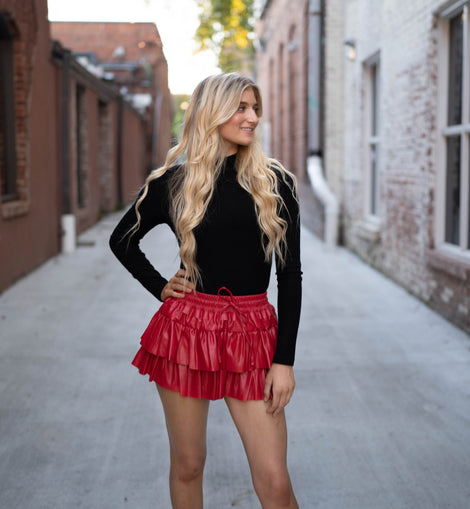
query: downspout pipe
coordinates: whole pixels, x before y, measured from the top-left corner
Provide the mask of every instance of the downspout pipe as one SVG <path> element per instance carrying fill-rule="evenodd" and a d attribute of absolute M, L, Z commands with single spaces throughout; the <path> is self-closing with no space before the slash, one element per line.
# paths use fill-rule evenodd
<path fill-rule="evenodd" d="M 316 196 L 324 206 L 325 210 L 325 243 L 329 246 L 333 247 L 338 245 L 339 215 L 340 210 L 339 203 L 336 197 L 330 190 L 324 177 L 321 157 L 317 156 L 310 156 L 307 160 L 307 170 L 311 185 Z"/>
<path fill-rule="evenodd" d="M 71 56 L 70 50 L 61 48 L 62 56 L 62 112 L 61 116 L 62 144 L 62 204 L 61 227 L 61 249 L 63 253 L 70 253 L 76 250 L 76 218 L 72 211 L 71 194 L 70 163 L 70 90 L 71 82 L 70 78 Z"/>
<path fill-rule="evenodd" d="M 322 56 L 323 52 L 322 35 L 322 21 L 323 13 L 321 0 L 310 0 L 309 5 L 308 49 L 308 150 L 310 155 L 320 155 L 322 152 L 323 139 L 322 126 L 323 108 L 322 97 Z"/>
<path fill-rule="evenodd" d="M 309 54 L 308 85 L 308 146 L 310 155 L 307 159 L 307 171 L 312 188 L 315 195 L 325 208 L 325 243 L 329 246 L 336 246 L 338 242 L 339 216 L 340 209 L 338 200 L 329 188 L 324 176 L 322 155 L 323 151 L 323 133 L 322 129 L 323 111 L 323 89 L 322 76 L 324 76 L 322 58 L 324 54 L 323 47 L 322 19 L 324 15 L 323 4 L 322 0 L 309 0 L 309 39 L 308 50 Z"/>

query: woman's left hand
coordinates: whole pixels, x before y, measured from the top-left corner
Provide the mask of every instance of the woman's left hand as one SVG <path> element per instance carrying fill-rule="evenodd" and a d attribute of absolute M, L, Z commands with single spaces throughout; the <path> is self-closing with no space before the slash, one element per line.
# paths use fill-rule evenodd
<path fill-rule="evenodd" d="M 273 363 L 267 374 L 264 391 L 264 400 L 268 405 L 266 411 L 276 417 L 289 402 L 294 391 L 295 385 L 294 375 L 292 366 Z M 270 398 L 272 393 L 272 400 Z"/>

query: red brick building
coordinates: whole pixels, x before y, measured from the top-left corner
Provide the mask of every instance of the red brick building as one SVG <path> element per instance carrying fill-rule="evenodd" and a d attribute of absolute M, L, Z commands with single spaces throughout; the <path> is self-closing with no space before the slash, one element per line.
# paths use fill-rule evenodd
<path fill-rule="evenodd" d="M 53 75 L 58 99 L 54 106 L 60 128 L 58 134 L 59 162 L 61 178 L 61 213 L 75 216 L 78 233 L 93 225 L 102 213 L 110 212 L 128 202 L 142 183 L 147 173 L 145 164 L 147 119 L 123 99 L 117 90 L 90 73 L 74 59 L 69 50 L 54 41 L 52 48 Z"/>
<path fill-rule="evenodd" d="M 279 160 L 289 169 L 301 177 L 305 176 L 308 151 L 307 141 L 308 131 L 308 31 L 309 23 L 308 8 L 309 4 L 308 0 L 298 0 L 294 9 L 290 0 L 262 1 L 256 27 L 259 44 L 256 59 L 256 79 L 263 93 L 263 142 L 265 152 Z"/>
<path fill-rule="evenodd" d="M 54 112 L 56 103 L 54 69 L 50 59 L 50 43 L 46 1 L 18 2 L 14 0 L 0 0 L 0 7 L 0 141 L 1 210 L 0 225 L 0 290 L 6 287 L 18 277 L 58 252 L 60 248 L 60 174 L 58 170 L 58 127 Z"/>
<path fill-rule="evenodd" d="M 102 72 L 104 78 L 111 79 L 125 97 L 149 119 L 148 123 L 146 164 L 148 171 L 162 165 L 170 145 L 172 112 L 171 114 L 171 96 L 168 86 L 168 69 L 157 27 L 154 23 L 62 22 L 52 22 L 51 27 L 52 38 L 71 50 L 76 58 L 85 65 L 90 65 Z"/>
<path fill-rule="evenodd" d="M 262 89 L 264 110 L 261 129 L 264 151 L 282 162 L 286 168 L 294 172 L 298 178 L 304 221 L 317 235 L 330 237 L 324 233 L 332 230 L 325 227 L 325 216 L 331 216 L 323 204 L 314 194 L 307 176 L 307 161 L 309 156 L 321 157 L 323 153 L 323 123 L 322 119 L 323 97 L 323 0 L 299 0 L 294 5 L 288 0 L 260 0 L 254 3 L 257 7 L 256 33 L 257 37 L 256 66 L 256 80 Z"/>
<path fill-rule="evenodd" d="M 103 212 L 108 212 L 130 201 L 146 176 L 145 137 L 149 120 L 129 103 L 112 83 L 100 79 L 77 62 L 68 49 L 51 41 L 46 0 L 0 0 L 0 174 L 1 192 L 0 215 L 0 293 L 17 279 L 59 252 L 63 246 L 63 217 L 73 218 L 78 234 L 95 223 Z"/>

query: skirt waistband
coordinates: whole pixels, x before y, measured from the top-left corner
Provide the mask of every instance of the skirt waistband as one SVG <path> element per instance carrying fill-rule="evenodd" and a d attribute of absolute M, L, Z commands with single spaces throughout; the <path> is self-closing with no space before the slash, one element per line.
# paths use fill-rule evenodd
<path fill-rule="evenodd" d="M 238 308 L 250 308 L 264 305 L 268 303 L 267 292 L 259 294 L 247 295 L 234 295 L 225 286 L 219 289 L 218 294 L 206 294 L 201 292 L 189 293 L 185 295 L 184 300 L 187 300 L 195 305 L 200 305 L 215 309 L 223 308 L 231 304 Z"/>

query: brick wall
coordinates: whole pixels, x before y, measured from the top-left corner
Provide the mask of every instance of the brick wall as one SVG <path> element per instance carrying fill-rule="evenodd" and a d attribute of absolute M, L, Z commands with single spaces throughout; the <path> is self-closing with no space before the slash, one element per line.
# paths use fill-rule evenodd
<path fill-rule="evenodd" d="M 470 264 L 440 257 L 434 250 L 436 221 L 435 207 L 438 133 L 436 123 L 438 104 L 437 77 L 438 70 L 436 18 L 432 12 L 446 2 L 430 0 L 376 2 L 372 0 L 327 1 L 327 11 L 335 15 L 326 17 L 326 42 L 330 63 L 327 69 L 326 90 L 327 105 L 325 147 L 326 173 L 330 182 L 342 182 L 341 195 L 345 244 L 365 260 L 389 276 L 458 325 L 470 331 L 470 298 L 469 294 Z M 365 63 L 375 52 L 380 52 L 381 85 L 379 144 L 380 226 L 371 228 L 366 209 L 368 162 L 365 149 L 367 138 L 364 127 L 368 113 L 365 87 L 367 81 Z M 350 61 L 338 50 L 334 56 L 333 49 L 346 38 L 356 39 L 356 61 Z M 342 96 L 344 129 L 341 129 L 340 115 L 329 102 L 333 96 L 339 100 Z M 338 85 L 339 67 L 345 79 Z M 341 22 L 344 28 L 340 35 Z"/>
<path fill-rule="evenodd" d="M 339 199 L 342 194 L 342 173 L 344 154 L 344 142 L 342 134 L 344 130 L 344 101 L 343 97 L 344 79 L 344 66 L 336 64 L 344 60 L 344 48 L 342 43 L 344 31 L 344 25 L 343 14 L 344 4 L 343 0 L 328 0 L 325 4 L 324 20 L 325 26 L 325 39 L 331 43 L 325 45 L 324 64 L 324 70 L 325 82 L 329 85 L 325 87 L 324 106 L 324 137 L 327 141 L 328 150 L 324 150 L 323 161 L 326 179 L 331 190 Z"/>
<path fill-rule="evenodd" d="M 105 213 L 114 211 L 117 201 L 117 189 L 115 184 L 116 178 L 114 172 L 116 158 L 114 156 L 115 150 L 115 146 L 113 134 L 115 123 L 114 108 L 108 103 L 100 101 L 98 107 L 98 136 L 100 149 L 98 156 L 99 177 L 100 187 L 100 210 Z"/>
<path fill-rule="evenodd" d="M 34 0 L 19 2 L 12 0 L 0 0 L 0 11 L 8 15 L 16 28 L 14 39 L 14 76 L 4 76 L 3 79 L 14 79 L 15 94 L 14 101 L 16 142 L 15 146 L 18 196 L 15 200 L 2 203 L 0 211 L 0 292 L 17 279 L 55 254 L 60 249 L 59 210 L 59 173 L 57 155 L 57 128 L 54 110 L 56 88 L 50 56 L 49 24 L 47 18 L 47 4 L 45 0 Z"/>
<path fill-rule="evenodd" d="M 303 178 L 306 172 L 308 118 L 307 120 L 308 32 L 308 0 L 299 0 L 293 9 L 290 0 L 280 0 L 275 2 L 270 2 L 261 19 L 257 21 L 256 31 L 261 43 L 261 49 L 256 56 L 256 78 L 262 92 L 264 108 L 263 121 L 264 147 L 270 155 L 280 160 L 287 168 Z"/>
<path fill-rule="evenodd" d="M 18 197 L 4 199 L 0 206 L 0 293 L 16 280 L 59 252 L 61 248 L 61 216 L 65 213 L 75 214 L 77 221 L 77 231 L 81 232 L 96 222 L 100 215 L 130 201 L 146 177 L 145 152 L 145 136 L 147 123 L 153 124 L 153 119 L 147 119 L 121 99 L 118 92 L 88 72 L 74 60 L 67 60 L 68 52 L 56 44 L 51 44 L 46 0 L 13 1 L 0 0 L 0 12 L 11 22 L 14 29 L 13 41 L 14 59 L 12 72 L 1 78 L 14 83 L 14 109 L 15 147 Z M 78 157 L 81 161 L 82 199 L 78 199 Z M 77 104 L 77 86 L 81 86 L 80 98 Z"/>
<path fill-rule="evenodd" d="M 124 115 L 123 128 L 123 145 L 122 149 L 123 153 L 122 167 L 123 179 L 123 192 L 124 202 L 127 203 L 131 200 L 135 199 L 139 190 L 143 184 L 146 176 L 144 165 L 145 154 L 144 147 L 141 142 L 144 138 L 144 133 L 145 127 L 137 116 L 130 111 L 124 108 L 123 117 Z"/>
<path fill-rule="evenodd" d="M 0 4 L 0 10 L 7 14 L 12 21 L 15 34 L 13 40 L 13 70 L 15 122 L 14 126 L 16 147 L 16 156 L 17 188 L 18 200 L 2 204 L 2 217 L 15 217 L 27 213 L 30 207 L 30 178 L 29 165 L 31 130 L 31 124 L 28 118 L 28 111 L 30 104 L 32 91 L 33 51 L 37 44 L 38 32 L 38 22 L 44 24 L 43 20 L 38 20 L 35 2 L 23 2 L 19 6 L 17 2 L 3 0 Z"/>
<path fill-rule="evenodd" d="M 152 95 L 152 103 L 145 112 L 152 121 L 148 122 L 146 136 L 148 147 L 144 162 L 147 172 L 163 164 L 167 153 L 170 147 L 172 115 L 171 108 L 171 96 L 168 86 L 168 66 L 163 51 L 163 46 L 155 23 L 70 22 L 55 22 L 50 25 L 52 38 L 59 41 L 64 46 L 76 52 L 93 52 L 99 62 L 114 63 L 135 63 L 139 67 L 131 72 L 127 70 L 109 69 L 114 74 L 118 87 L 127 87 L 130 93 L 144 93 Z M 123 53 L 116 53 L 117 48 L 122 48 Z"/>
<path fill-rule="evenodd" d="M 70 143 L 69 166 L 69 179 L 71 202 L 71 213 L 77 217 L 77 232 L 82 232 L 94 224 L 103 213 L 112 211 L 132 200 L 143 183 L 147 174 L 146 159 L 146 135 L 148 128 L 149 119 L 141 115 L 124 102 L 111 90 L 92 76 L 84 76 L 82 71 L 77 73 L 78 67 L 75 63 L 71 72 L 69 109 L 70 113 L 70 121 L 67 127 Z"/>

